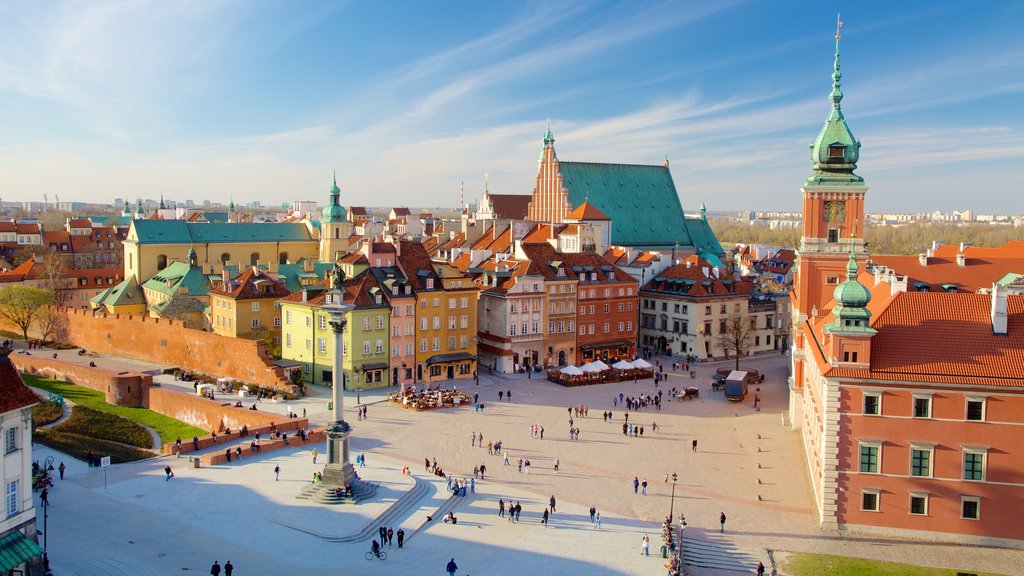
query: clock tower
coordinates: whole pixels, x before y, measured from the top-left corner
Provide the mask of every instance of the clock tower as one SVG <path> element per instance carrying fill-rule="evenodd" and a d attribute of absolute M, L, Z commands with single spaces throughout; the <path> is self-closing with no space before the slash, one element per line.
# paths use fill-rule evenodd
<path fill-rule="evenodd" d="M 868 189 L 862 177 L 854 173 L 859 159 L 860 142 L 854 137 L 843 115 L 840 104 L 842 99 L 839 44 L 840 36 L 837 28 L 830 113 L 816 139 L 809 144 L 813 172 L 801 189 L 803 197 L 803 227 L 794 282 L 794 321 L 801 322 L 813 313 L 823 314 L 833 292 L 845 274 L 850 254 L 862 263 L 867 259 L 867 248 L 864 239 L 864 197 Z"/>

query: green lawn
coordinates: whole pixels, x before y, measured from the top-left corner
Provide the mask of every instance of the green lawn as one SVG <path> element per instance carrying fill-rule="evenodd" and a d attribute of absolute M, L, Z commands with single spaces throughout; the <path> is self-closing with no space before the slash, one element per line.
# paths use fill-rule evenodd
<path fill-rule="evenodd" d="M 85 387 L 28 374 L 24 374 L 23 379 L 27 385 L 56 393 L 62 393 L 64 398 L 78 405 L 113 414 L 129 419 L 154 429 L 164 443 L 173 443 L 177 437 L 188 438 L 207 435 L 206 431 L 148 409 L 108 405 L 102 393 Z"/>
<path fill-rule="evenodd" d="M 947 569 L 920 567 L 915 565 L 837 556 L 799 553 L 786 553 L 786 558 L 781 567 L 782 573 L 788 576 L 816 576 L 820 575 L 839 576 L 956 576 L 958 572 L 965 572 L 979 576 L 1000 576 L 995 574 L 964 569 Z"/>
<path fill-rule="evenodd" d="M 153 441 L 150 433 L 136 422 L 110 413 L 97 410 L 76 404 L 72 409 L 72 414 L 68 419 L 52 429 L 65 434 L 70 434 L 118 442 L 146 449 L 152 449 Z"/>
<path fill-rule="evenodd" d="M 112 463 L 120 463 L 136 461 L 155 457 L 155 452 L 104 440 L 73 434 L 67 434 L 51 429 L 40 429 L 35 430 L 33 434 L 34 441 L 79 459 L 86 460 L 90 457 L 97 458 L 110 455 Z"/>

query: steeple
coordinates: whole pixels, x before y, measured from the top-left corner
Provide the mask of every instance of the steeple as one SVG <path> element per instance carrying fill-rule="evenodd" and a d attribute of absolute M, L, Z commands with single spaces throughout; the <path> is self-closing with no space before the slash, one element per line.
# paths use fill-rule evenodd
<path fill-rule="evenodd" d="M 707 211 L 705 203 L 702 202 L 699 209 L 700 217 L 702 220 L 706 220 L 706 211 Z"/>
<path fill-rule="evenodd" d="M 546 152 L 550 148 L 552 151 L 552 156 L 554 156 L 554 151 L 553 146 L 555 139 L 551 130 L 550 125 L 550 121 L 548 121 L 548 125 L 546 130 L 544 134 L 543 145 L 538 161 L 541 162 L 544 160 Z"/>
<path fill-rule="evenodd" d="M 840 70 L 840 43 L 842 24 L 841 19 L 837 24 L 835 39 L 835 50 L 834 67 L 832 75 L 832 90 L 830 94 L 831 110 L 818 136 L 810 145 L 813 174 L 807 180 L 808 185 L 820 184 L 831 185 L 863 185 L 863 179 L 854 173 L 859 159 L 860 142 L 855 138 L 846 122 L 841 109 L 841 103 L 843 96 L 841 85 L 842 74 Z"/>
<path fill-rule="evenodd" d="M 122 213 L 122 217 L 130 217 L 132 214 L 130 207 L 130 202 L 126 196 L 123 200 Z"/>
<path fill-rule="evenodd" d="M 851 243 L 849 259 L 846 268 L 846 281 L 836 287 L 833 293 L 836 305 L 833 310 L 834 322 L 828 325 L 830 331 L 874 333 L 874 331 L 869 325 L 871 313 L 866 307 L 871 300 L 871 291 L 857 280 L 858 266 L 853 245 Z"/>
<path fill-rule="evenodd" d="M 346 214 L 344 209 L 340 204 L 340 189 L 337 184 L 336 179 L 336 171 L 333 177 L 331 189 L 329 191 L 329 203 L 322 211 L 322 222 L 342 222 L 346 221 Z"/>
<path fill-rule="evenodd" d="M 161 192 L 159 208 L 161 209 L 161 210 L 166 208 L 164 198 L 164 196 Z"/>
<path fill-rule="evenodd" d="M 135 218 L 139 219 L 144 218 L 144 214 L 143 207 L 141 200 L 141 198 L 138 198 L 137 201 L 135 213 Z"/>

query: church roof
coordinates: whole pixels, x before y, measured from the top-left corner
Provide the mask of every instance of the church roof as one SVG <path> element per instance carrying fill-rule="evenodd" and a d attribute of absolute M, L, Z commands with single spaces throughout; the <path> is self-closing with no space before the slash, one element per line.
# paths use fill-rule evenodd
<path fill-rule="evenodd" d="M 179 220 L 143 220 L 133 220 L 132 224 L 138 244 L 183 244 L 265 242 L 312 241 L 313 239 L 307 226 L 301 223 L 196 223 Z"/>
<path fill-rule="evenodd" d="M 145 303 L 141 290 L 133 274 L 117 285 L 109 289 L 103 291 L 89 301 L 93 304 L 98 305 L 116 306 Z"/>
<path fill-rule="evenodd" d="M 575 206 L 588 202 L 613 221 L 611 240 L 613 245 L 634 246 L 668 246 L 693 247 L 703 252 L 722 253 L 722 249 L 705 221 L 686 219 L 669 168 L 662 165 L 636 165 L 562 161 L 559 165 L 570 203 Z"/>

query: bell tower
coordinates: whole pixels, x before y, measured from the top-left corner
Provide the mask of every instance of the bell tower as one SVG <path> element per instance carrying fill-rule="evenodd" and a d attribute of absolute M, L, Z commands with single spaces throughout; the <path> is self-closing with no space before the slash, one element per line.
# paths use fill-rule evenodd
<path fill-rule="evenodd" d="M 536 182 L 528 208 L 527 220 L 539 222 L 561 223 L 566 216 L 573 209 L 568 198 L 568 192 L 563 183 L 563 178 L 559 169 L 559 162 L 556 155 L 554 145 L 555 140 L 549 124 L 544 136 L 544 145 L 538 160 L 539 166 Z"/>
<path fill-rule="evenodd" d="M 855 138 L 847 124 L 841 109 L 842 100 L 840 62 L 840 22 L 835 35 L 835 54 L 830 112 L 816 139 L 810 143 L 812 175 L 807 178 L 801 190 L 803 198 L 803 227 L 794 282 L 796 321 L 802 321 L 815 310 L 823 310 L 832 297 L 832 293 L 846 272 L 847 256 L 852 252 L 856 260 L 865 261 L 868 255 L 864 237 L 864 198 L 868 189 L 862 177 L 854 173 L 859 159 L 860 142 Z"/>
<path fill-rule="evenodd" d="M 340 189 L 337 184 L 335 175 L 329 193 L 329 201 L 327 206 L 322 210 L 321 217 L 320 244 L 320 260 L 328 262 L 335 262 L 348 251 L 348 240 L 352 233 L 352 224 L 347 220 L 346 211 L 340 204 Z"/>

